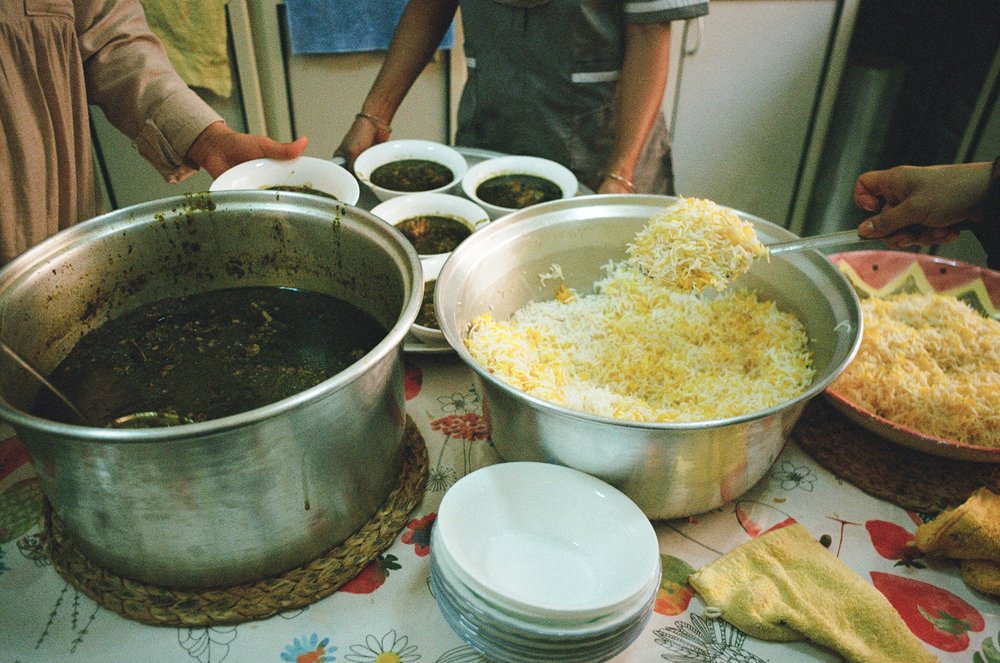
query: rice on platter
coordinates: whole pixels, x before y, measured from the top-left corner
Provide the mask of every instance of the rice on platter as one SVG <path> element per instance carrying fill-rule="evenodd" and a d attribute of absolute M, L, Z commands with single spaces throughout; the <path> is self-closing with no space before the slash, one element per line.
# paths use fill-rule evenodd
<path fill-rule="evenodd" d="M 983 316 L 956 298 L 938 293 L 897 295 L 883 299 L 872 297 L 863 300 L 864 330 L 861 345 L 855 358 L 829 388 L 851 402 L 885 419 L 925 434 L 955 442 L 987 447 L 1000 447 L 1000 322 Z"/>
<path fill-rule="evenodd" d="M 515 312 L 508 321 L 499 321 L 486 314 L 473 321 L 465 342 L 473 358 L 497 376 L 530 395 L 583 412 L 621 419 L 654 422 L 687 422 L 739 416 L 777 405 L 802 393 L 811 384 L 814 373 L 804 326 L 792 315 L 779 311 L 772 302 L 761 300 L 755 292 L 731 288 L 707 295 L 671 287 L 625 261 L 606 265 L 607 276 L 594 284 L 594 293 L 582 296 L 565 288 L 551 301 L 529 303 Z"/>

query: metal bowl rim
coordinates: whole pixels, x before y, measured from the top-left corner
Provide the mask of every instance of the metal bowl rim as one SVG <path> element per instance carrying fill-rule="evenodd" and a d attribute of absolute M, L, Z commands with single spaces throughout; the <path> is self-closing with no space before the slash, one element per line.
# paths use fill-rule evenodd
<path fill-rule="evenodd" d="M 584 412 L 549 402 L 531 395 L 496 377 L 472 357 L 461 338 L 452 327 L 450 319 L 446 318 L 440 324 L 446 340 L 464 362 L 490 387 L 501 390 L 510 396 L 524 400 L 532 408 L 544 410 L 547 416 L 556 416 L 592 424 L 647 431 L 701 432 L 707 429 L 722 428 L 765 419 L 777 415 L 806 402 L 822 392 L 837 377 L 839 369 L 823 380 L 814 382 L 803 392 L 797 396 L 765 409 L 732 417 L 686 422 L 648 422 L 619 419 Z M 594 194 L 544 203 L 512 213 L 494 221 L 458 246 L 443 267 L 438 277 L 439 283 L 448 281 L 461 258 L 492 237 L 518 222 L 565 209 L 574 209 L 592 204 L 610 204 L 621 203 L 635 206 L 652 205 L 663 207 L 677 201 L 680 197 L 646 194 Z M 862 320 L 859 298 L 847 279 L 830 263 L 831 273 L 838 276 L 844 293 L 851 304 L 852 324 L 858 330 L 850 348 L 840 366 L 840 371 L 855 357 L 861 342 Z M 773 223 L 730 207 L 742 218 L 763 226 L 782 239 L 796 239 L 794 233 Z M 437 288 L 435 295 L 435 306 L 441 308 L 439 303 L 440 293 L 445 289 Z M 809 252 L 821 255 L 816 249 Z"/>

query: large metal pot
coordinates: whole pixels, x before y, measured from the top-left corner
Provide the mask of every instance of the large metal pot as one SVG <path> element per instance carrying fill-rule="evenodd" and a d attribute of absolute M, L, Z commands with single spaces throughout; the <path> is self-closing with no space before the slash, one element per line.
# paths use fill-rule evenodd
<path fill-rule="evenodd" d="M 293 568 L 336 546 L 368 521 L 395 487 L 401 468 L 405 413 L 401 344 L 420 307 L 423 283 L 418 255 L 399 232 L 365 211 L 316 196 L 268 191 L 231 191 L 152 202 L 107 214 L 57 234 L 8 264 L 0 273 L 1 337 L 47 375 L 87 331 L 136 306 L 168 297 L 240 286 L 286 286 L 335 295 L 374 315 L 390 332 L 372 351 L 331 379 L 269 406 L 213 421 L 158 429 L 116 430 L 61 424 L 27 415 L 39 389 L 34 380 L 10 361 L 0 362 L 0 416 L 15 427 L 40 475 L 44 491 L 78 546 L 91 560 L 120 575 L 155 584 L 175 586 L 219 586 L 254 580 Z"/>
<path fill-rule="evenodd" d="M 668 196 L 598 195 L 551 202 L 516 212 L 475 233 L 454 251 L 439 276 L 434 299 L 441 328 L 449 344 L 474 371 L 489 420 L 492 440 L 504 460 L 555 462 L 595 475 L 625 492 L 653 520 L 681 517 L 707 511 L 739 496 L 757 482 L 772 465 L 807 401 L 824 389 L 850 363 L 861 341 L 862 317 L 858 299 L 848 281 L 830 261 L 816 251 L 786 254 L 756 263 L 734 286 L 752 288 L 801 320 L 809 335 L 816 373 L 812 385 L 800 396 L 774 407 L 743 416 L 710 421 L 674 424 L 630 422 L 586 414 L 531 397 L 491 374 L 471 357 L 462 339 L 471 321 L 485 312 L 501 320 L 531 300 L 552 300 L 559 282 L 538 278 L 559 264 L 566 286 L 585 294 L 591 292 L 594 282 L 604 277 L 603 265 L 626 258 L 626 246 L 653 215 L 678 199 Z M 790 232 L 756 217 L 740 214 L 754 224 L 759 237 L 766 243 L 795 237 Z"/>

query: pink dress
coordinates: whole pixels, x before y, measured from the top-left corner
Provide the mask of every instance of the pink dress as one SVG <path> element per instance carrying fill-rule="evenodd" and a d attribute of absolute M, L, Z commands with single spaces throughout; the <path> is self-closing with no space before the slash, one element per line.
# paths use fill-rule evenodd
<path fill-rule="evenodd" d="M 196 165 L 183 159 L 188 149 L 205 127 L 222 118 L 196 95 L 175 72 L 159 39 L 149 30 L 139 0 L 22 0 L 0 3 L 0 181 L 0 265 L 51 235 L 103 211 L 95 177 L 87 103 L 100 106 L 112 124 L 131 139 L 138 150 L 168 181 L 177 182 L 198 170 Z"/>

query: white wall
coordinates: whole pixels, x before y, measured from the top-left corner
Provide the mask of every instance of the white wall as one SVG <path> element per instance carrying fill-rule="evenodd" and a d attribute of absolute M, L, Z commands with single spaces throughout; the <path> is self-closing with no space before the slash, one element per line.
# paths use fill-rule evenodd
<path fill-rule="evenodd" d="M 684 60 L 674 147 L 675 178 L 679 195 L 704 197 L 782 225 L 786 224 L 805 147 L 836 14 L 837 0 L 712 0 L 709 14 L 703 19 L 704 31 L 697 54 Z"/>

